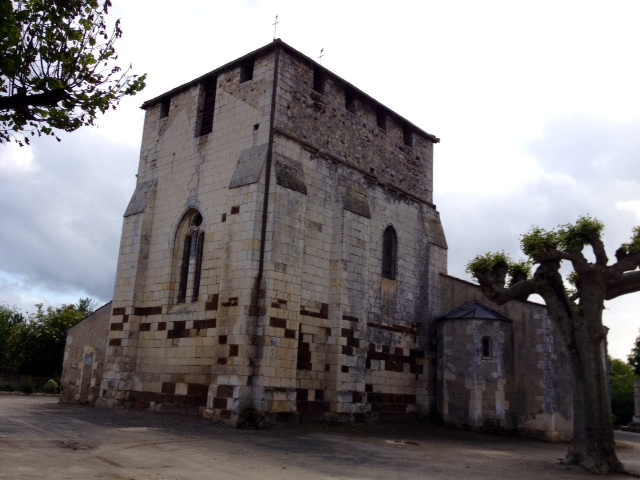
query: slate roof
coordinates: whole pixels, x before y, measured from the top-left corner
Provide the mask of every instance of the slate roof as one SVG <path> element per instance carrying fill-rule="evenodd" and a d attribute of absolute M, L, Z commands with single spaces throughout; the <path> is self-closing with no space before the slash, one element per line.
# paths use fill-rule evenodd
<path fill-rule="evenodd" d="M 454 320 L 477 319 L 512 322 L 509 318 L 495 311 L 476 301 L 458 308 L 445 315 L 438 317 L 435 321 L 450 320 Z"/>

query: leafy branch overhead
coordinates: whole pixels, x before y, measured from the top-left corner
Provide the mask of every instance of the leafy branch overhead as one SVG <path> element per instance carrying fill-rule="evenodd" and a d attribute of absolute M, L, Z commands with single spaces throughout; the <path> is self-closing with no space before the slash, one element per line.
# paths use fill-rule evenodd
<path fill-rule="evenodd" d="M 609 300 L 640 289 L 640 272 L 635 270 L 640 266 L 640 227 L 635 227 L 629 242 L 621 245 L 615 253 L 616 263 L 608 265 L 609 260 L 601 238 L 604 226 L 599 220 L 586 216 L 578 219 L 575 223 L 563 225 L 549 231 L 536 226 L 520 238 L 521 249 L 528 259 L 524 261 L 514 262 L 505 252 L 489 253 L 477 256 L 467 264 L 466 271 L 478 281 L 489 298 L 496 301 L 503 297 L 504 301 L 513 300 L 526 300 L 531 294 L 540 293 L 545 283 L 540 281 L 544 276 L 546 280 L 551 272 L 559 272 L 561 261 L 569 261 L 574 269 L 558 286 L 562 287 L 571 301 L 579 300 L 583 292 L 582 284 L 580 280 L 584 275 L 598 275 L 605 286 L 605 299 Z M 587 245 L 591 247 L 595 261 L 591 263 L 582 252 Z M 533 265 L 539 265 L 532 277 Z"/>
<path fill-rule="evenodd" d="M 111 2 L 94 0 L 0 0 L 0 75 L 0 144 L 14 140 L 21 145 L 29 142 L 28 135 L 55 135 L 54 129 L 73 131 L 82 126 L 94 124 L 97 115 L 117 106 L 123 97 L 136 94 L 145 87 L 145 75 L 139 76 L 131 73 L 131 66 L 125 70 L 116 64 L 118 57 L 114 47 L 116 40 L 122 36 L 119 19 L 112 30 L 107 27 L 106 18 Z"/>

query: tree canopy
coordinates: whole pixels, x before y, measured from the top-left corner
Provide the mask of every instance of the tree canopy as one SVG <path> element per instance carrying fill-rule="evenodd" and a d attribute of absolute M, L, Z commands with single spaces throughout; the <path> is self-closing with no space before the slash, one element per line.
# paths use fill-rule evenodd
<path fill-rule="evenodd" d="M 635 378 L 633 368 L 627 363 L 619 359 L 613 358 L 609 358 L 610 372 L 611 402 L 612 412 L 615 417 L 615 421 L 616 425 L 626 425 L 631 422 L 634 414 L 634 398 Z"/>
<path fill-rule="evenodd" d="M 43 377 L 59 377 L 62 371 L 62 367 L 67 330 L 80 321 L 93 311 L 94 305 L 92 300 L 87 298 L 79 300 L 77 304 L 62 305 L 58 308 L 49 307 L 45 309 L 42 304 L 36 304 L 36 313 L 24 315 L 15 308 L 0 304 L 0 362 L 0 366 L 21 374 Z"/>
<path fill-rule="evenodd" d="M 111 0 L 0 0 L 0 123 L 0 144 L 13 140 L 22 145 L 29 142 L 29 135 L 55 135 L 54 129 L 73 131 L 84 125 L 93 125 L 97 115 L 117 106 L 124 96 L 133 95 L 145 88 L 145 76 L 131 74 L 131 65 L 125 71 L 115 63 L 118 58 L 113 44 L 122 34 L 119 19 L 111 31 L 105 19 L 111 5 Z"/>
<path fill-rule="evenodd" d="M 605 301 L 640 290 L 640 227 L 634 228 L 630 242 L 622 244 L 615 253 L 615 262 L 610 264 L 602 239 L 604 225 L 596 219 L 585 216 L 570 224 L 562 225 L 550 231 L 536 226 L 520 238 L 521 249 L 527 258 L 523 261 L 513 261 L 505 252 L 489 253 L 477 256 L 467 264 L 467 270 L 479 283 L 483 293 L 488 299 L 500 305 L 512 300 L 527 300 L 531 294 L 539 294 L 545 302 L 551 319 L 561 336 L 569 357 L 574 378 L 573 413 L 573 438 L 565 462 L 571 464 L 579 464 L 596 473 L 624 471 L 615 453 L 603 344 L 606 338 L 606 329 L 601 321 Z M 573 270 L 565 279 L 560 271 L 563 262 L 568 262 Z M 589 245 L 592 255 L 586 256 L 584 250 Z"/>

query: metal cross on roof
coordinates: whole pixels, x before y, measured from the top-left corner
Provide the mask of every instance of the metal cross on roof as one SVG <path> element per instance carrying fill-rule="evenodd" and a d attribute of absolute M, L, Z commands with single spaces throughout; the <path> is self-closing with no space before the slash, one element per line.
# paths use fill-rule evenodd
<path fill-rule="evenodd" d="M 278 14 L 276 14 L 275 20 L 274 24 L 272 24 L 274 27 L 274 35 L 273 40 L 276 40 L 277 36 L 276 34 L 278 21 Z"/>

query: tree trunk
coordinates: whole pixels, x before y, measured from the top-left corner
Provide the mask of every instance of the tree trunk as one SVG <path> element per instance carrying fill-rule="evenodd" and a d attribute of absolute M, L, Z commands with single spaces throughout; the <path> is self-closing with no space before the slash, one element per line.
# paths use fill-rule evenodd
<path fill-rule="evenodd" d="M 570 328 L 562 330 L 572 332 L 566 342 L 575 382 L 573 403 L 574 407 L 573 418 L 574 431 L 572 441 L 564 463 L 579 465 L 594 473 L 605 474 L 624 471 L 624 467 L 617 457 L 615 450 L 613 423 L 609 400 L 604 343 L 606 334 L 601 319 L 601 311 L 590 312 L 587 306 L 579 313 L 574 313 Z"/>

